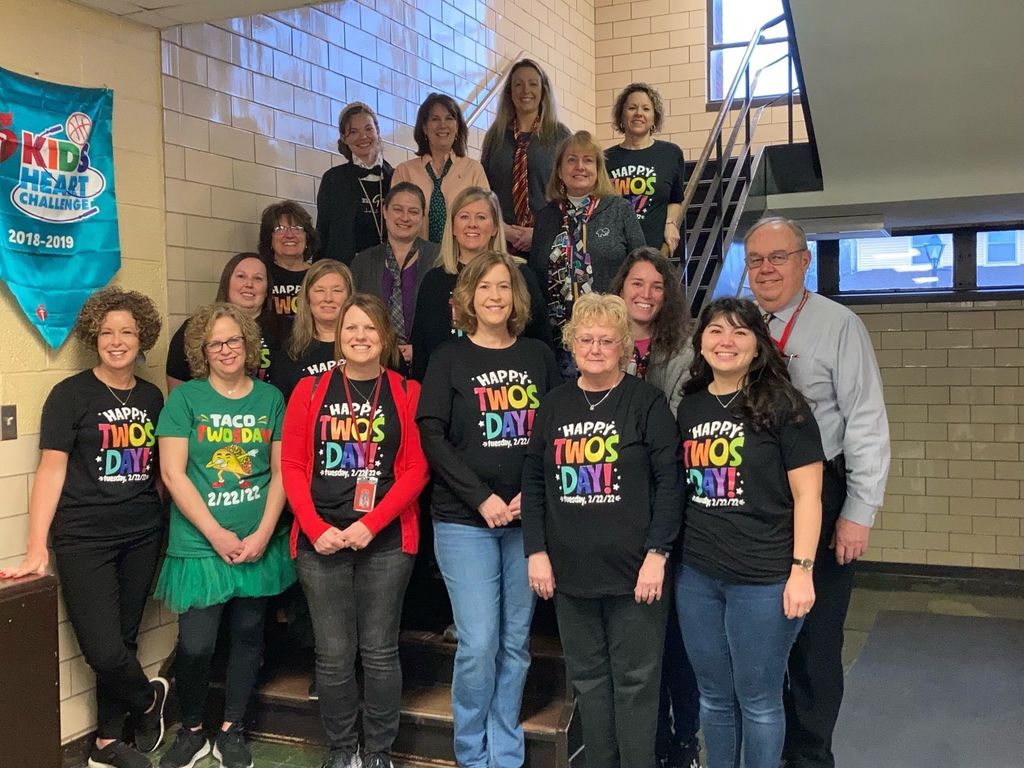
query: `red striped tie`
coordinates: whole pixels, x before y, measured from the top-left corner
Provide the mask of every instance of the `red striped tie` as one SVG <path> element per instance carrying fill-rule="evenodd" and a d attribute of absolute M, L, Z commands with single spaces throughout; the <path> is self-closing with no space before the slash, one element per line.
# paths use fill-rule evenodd
<path fill-rule="evenodd" d="M 518 117 L 513 120 L 513 131 L 515 147 L 512 176 L 512 192 L 513 206 L 517 225 L 523 227 L 534 227 L 534 218 L 529 203 L 529 195 L 527 157 L 527 150 L 531 137 L 539 127 L 539 114 L 529 132 L 525 136 L 519 132 Z"/>

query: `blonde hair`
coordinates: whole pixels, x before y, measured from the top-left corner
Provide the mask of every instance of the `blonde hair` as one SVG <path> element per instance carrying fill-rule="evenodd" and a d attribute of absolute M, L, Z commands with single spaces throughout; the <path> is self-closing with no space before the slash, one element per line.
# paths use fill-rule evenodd
<path fill-rule="evenodd" d="M 348 299 L 354 292 L 354 283 L 351 271 L 344 263 L 331 259 L 324 259 L 313 264 L 305 273 L 297 299 L 297 305 L 287 349 L 289 357 L 297 362 L 316 339 L 315 321 L 310 310 L 308 299 L 308 291 L 317 282 L 328 274 L 338 274 L 344 281 L 347 287 Z"/>
<path fill-rule="evenodd" d="M 567 200 L 567 192 L 563 181 L 560 176 L 560 167 L 566 154 L 572 149 L 595 156 L 596 165 L 596 182 L 590 196 L 594 198 L 614 197 L 620 195 L 615 189 L 608 175 L 603 151 L 588 131 L 578 131 L 565 139 L 559 146 L 556 155 L 552 173 L 545 191 L 546 197 L 549 201 L 558 201 L 563 202 Z"/>
<path fill-rule="evenodd" d="M 486 200 L 495 226 L 495 233 L 485 250 L 508 254 L 500 206 L 496 195 L 492 192 L 476 186 L 470 186 L 458 193 L 448 207 L 444 230 L 442 234 L 437 262 L 447 274 L 459 274 L 459 245 L 454 236 L 453 221 L 456 215 L 465 207 L 480 200 Z"/>
<path fill-rule="evenodd" d="M 624 369 L 633 352 L 634 342 L 630 320 L 625 303 L 621 297 L 613 294 L 588 293 L 582 295 L 574 302 L 572 316 L 562 329 L 562 342 L 565 349 L 573 350 L 577 328 L 598 325 L 613 329 L 621 338 L 622 352 L 620 359 L 620 368 Z"/>
<path fill-rule="evenodd" d="M 517 338 L 524 330 L 530 315 L 530 297 L 526 282 L 514 258 L 506 253 L 495 251 L 488 251 L 481 254 L 461 271 L 452 294 L 456 317 L 455 326 L 468 334 L 475 334 L 478 328 L 478 320 L 474 306 L 475 293 L 479 284 L 490 270 L 497 265 L 504 265 L 509 271 L 512 294 L 512 310 L 507 322 L 508 333 Z"/>
<path fill-rule="evenodd" d="M 216 321 L 225 317 L 235 321 L 239 327 L 244 340 L 245 360 L 245 372 L 251 376 L 259 369 L 262 343 L 261 331 L 255 321 L 244 313 L 237 307 L 228 303 L 215 303 L 198 308 L 188 321 L 185 336 L 185 353 L 192 375 L 196 379 L 208 378 L 210 371 L 205 345 Z"/>

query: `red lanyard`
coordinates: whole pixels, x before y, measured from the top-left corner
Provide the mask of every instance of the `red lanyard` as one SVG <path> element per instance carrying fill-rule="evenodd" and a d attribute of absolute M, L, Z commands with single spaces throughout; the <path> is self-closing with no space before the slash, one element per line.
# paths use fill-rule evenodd
<path fill-rule="evenodd" d="M 373 432 L 373 426 L 381 388 L 382 371 L 378 376 L 374 389 L 373 400 L 367 424 L 365 446 L 363 450 L 364 465 L 369 470 L 372 458 L 370 454 Z M 342 379 L 350 416 L 353 420 L 353 435 L 358 439 L 356 428 L 356 412 L 353 402 L 347 374 L 342 366 Z"/>
<path fill-rule="evenodd" d="M 795 325 L 797 319 L 808 300 L 809 296 L 809 292 L 805 289 L 801 300 L 785 327 L 781 338 L 775 341 L 781 353 L 785 355 L 785 351 L 788 340 Z"/>

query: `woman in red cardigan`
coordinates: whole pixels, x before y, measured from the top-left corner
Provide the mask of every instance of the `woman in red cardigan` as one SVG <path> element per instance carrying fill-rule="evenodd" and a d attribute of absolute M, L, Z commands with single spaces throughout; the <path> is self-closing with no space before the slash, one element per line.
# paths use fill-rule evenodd
<path fill-rule="evenodd" d="M 282 469 L 285 488 L 295 519 L 291 537 L 297 572 L 309 604 L 316 642 L 316 672 L 322 722 L 331 750 L 323 768 L 393 768 L 389 753 L 399 725 L 401 686 L 398 639 L 402 603 L 418 546 L 418 497 L 429 477 L 415 420 L 420 386 L 385 366 L 396 362 L 396 337 L 383 302 L 375 296 L 356 294 L 342 308 L 336 334 L 336 354 L 345 362 L 327 373 L 301 379 L 289 402 L 283 426 Z M 360 759 L 356 720 L 359 703 L 355 672 L 357 650 L 364 670 L 363 753 Z"/>

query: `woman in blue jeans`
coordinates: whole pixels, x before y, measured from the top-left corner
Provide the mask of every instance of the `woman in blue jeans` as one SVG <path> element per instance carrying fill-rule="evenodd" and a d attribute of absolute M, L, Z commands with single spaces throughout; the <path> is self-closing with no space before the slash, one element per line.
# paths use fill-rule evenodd
<path fill-rule="evenodd" d="M 818 428 L 807 403 L 790 382 L 785 360 L 772 340 L 756 306 L 748 300 L 722 298 L 703 310 L 694 337 L 694 361 L 678 412 L 687 485 L 686 520 L 676 598 L 682 634 L 698 681 L 708 768 L 738 768 L 742 752 L 745 768 L 778 768 L 785 734 L 783 684 L 789 650 L 815 597 L 811 574 L 821 521 L 822 448 Z"/>
<path fill-rule="evenodd" d="M 488 250 L 463 267 L 452 295 L 457 327 L 467 335 L 441 345 L 430 358 L 417 417 L 427 458 L 436 480 L 431 503 L 436 557 L 451 600 L 458 638 L 452 685 L 455 756 L 461 768 L 521 768 L 525 758 L 524 736 L 519 720 L 522 695 L 530 660 L 528 642 L 535 597 L 529 587 L 519 518 L 521 469 L 539 400 L 560 381 L 552 350 L 540 341 L 520 337 L 530 315 L 529 295 L 524 278 L 513 257 Z M 480 229 L 474 221 L 463 223 L 468 233 Z"/>
<path fill-rule="evenodd" d="M 397 338 L 384 303 L 374 295 L 356 294 L 341 307 L 335 337 L 335 354 L 344 364 L 299 381 L 289 402 L 283 425 L 282 470 L 285 490 L 296 519 L 291 532 L 297 573 L 309 605 L 316 644 L 316 673 L 322 724 L 331 750 L 323 768 L 393 768 L 389 754 L 399 726 L 402 681 L 398 647 L 401 607 L 419 542 L 417 498 L 427 483 L 428 472 L 414 418 L 420 387 L 387 367 L 397 365 Z M 360 702 L 354 668 L 358 652 L 364 673 L 363 717 L 364 749 L 360 758 L 356 722 Z"/>

